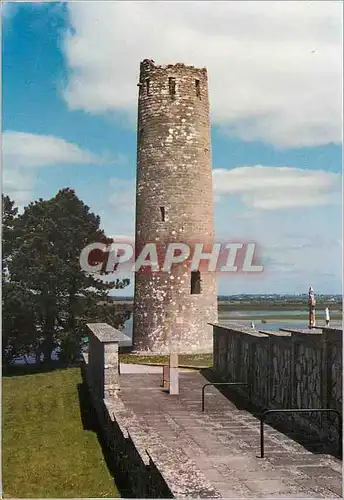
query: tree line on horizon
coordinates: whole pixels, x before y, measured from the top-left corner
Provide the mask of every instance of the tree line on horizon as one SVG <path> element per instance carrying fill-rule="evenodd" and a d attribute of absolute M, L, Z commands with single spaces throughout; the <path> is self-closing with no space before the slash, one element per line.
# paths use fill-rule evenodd
<path fill-rule="evenodd" d="M 100 217 L 91 212 L 89 207 L 80 200 L 72 189 L 64 188 L 49 200 L 38 199 L 25 207 L 23 213 L 19 214 L 15 202 L 6 195 L 2 195 L 2 350 L 3 367 L 7 367 L 20 357 L 33 357 L 37 364 L 51 362 L 52 353 L 56 350 L 59 361 L 70 365 L 79 359 L 86 332 L 86 322 L 105 322 L 117 328 L 124 324 L 130 313 L 125 309 L 118 307 L 108 307 L 108 303 L 114 304 L 108 292 L 113 289 L 122 289 L 129 285 L 129 279 L 117 279 L 108 283 L 102 279 L 106 275 L 105 266 L 99 276 L 81 270 L 79 259 L 81 251 L 90 243 L 99 242 L 108 244 L 112 242 L 100 227 Z M 104 257 L 93 253 L 93 264 L 102 261 Z"/>

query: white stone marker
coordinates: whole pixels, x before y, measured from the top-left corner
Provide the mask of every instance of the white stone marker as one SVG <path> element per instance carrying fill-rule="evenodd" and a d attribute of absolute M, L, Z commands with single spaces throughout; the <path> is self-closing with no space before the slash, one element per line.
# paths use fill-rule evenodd
<path fill-rule="evenodd" d="M 174 395 L 178 395 L 179 393 L 179 377 L 178 358 L 178 354 L 176 353 L 171 353 L 169 357 L 169 394 Z"/>

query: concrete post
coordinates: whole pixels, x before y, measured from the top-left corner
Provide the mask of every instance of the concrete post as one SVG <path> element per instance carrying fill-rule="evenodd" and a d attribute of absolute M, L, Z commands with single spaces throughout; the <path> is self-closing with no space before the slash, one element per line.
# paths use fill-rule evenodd
<path fill-rule="evenodd" d="M 169 393 L 172 395 L 178 395 L 179 393 L 179 377 L 178 358 L 178 354 L 176 353 L 171 353 L 169 359 L 169 369 L 170 373 L 169 384 Z"/>

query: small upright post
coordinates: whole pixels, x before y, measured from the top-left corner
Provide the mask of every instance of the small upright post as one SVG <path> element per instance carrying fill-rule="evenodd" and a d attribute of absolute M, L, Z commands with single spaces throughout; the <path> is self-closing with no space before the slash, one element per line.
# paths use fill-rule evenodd
<path fill-rule="evenodd" d="M 169 365 L 164 365 L 163 368 L 163 380 L 162 385 L 163 389 L 164 389 L 168 390 L 169 386 Z"/>
<path fill-rule="evenodd" d="M 176 353 L 171 353 L 169 357 L 169 393 L 172 395 L 178 395 L 179 393 L 179 377 L 178 358 L 178 354 Z"/>

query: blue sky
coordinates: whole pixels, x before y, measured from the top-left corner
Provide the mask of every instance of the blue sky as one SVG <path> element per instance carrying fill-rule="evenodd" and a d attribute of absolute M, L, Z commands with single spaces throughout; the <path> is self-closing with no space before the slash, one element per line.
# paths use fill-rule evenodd
<path fill-rule="evenodd" d="M 258 277 L 235 276 L 218 280 L 219 294 L 248 293 L 303 293 L 312 285 L 317 293 L 341 293 L 341 287 L 341 16 L 341 2 L 258 2 L 177 2 L 84 2 L 67 4 L 6 4 L 3 9 L 3 189 L 22 207 L 33 199 L 51 197 L 61 188 L 69 186 L 101 217 L 103 227 L 109 235 L 133 235 L 136 156 L 136 121 L 137 80 L 140 60 L 151 57 L 158 63 L 182 62 L 208 67 L 211 109 L 216 231 L 219 238 L 253 240 L 259 244 L 266 272 Z M 131 294 L 132 286 L 121 293 Z"/>

